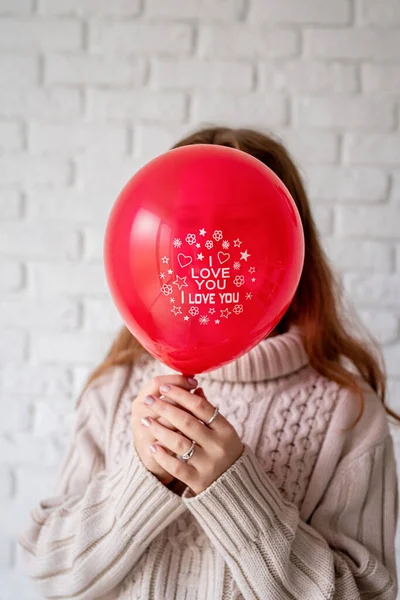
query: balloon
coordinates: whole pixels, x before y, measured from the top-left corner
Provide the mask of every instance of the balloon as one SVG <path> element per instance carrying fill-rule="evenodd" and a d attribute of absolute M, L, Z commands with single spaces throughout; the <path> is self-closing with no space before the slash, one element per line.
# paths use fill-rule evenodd
<path fill-rule="evenodd" d="M 195 144 L 170 150 L 148 162 L 130 179 L 120 193 L 111 211 L 106 228 L 104 248 L 104 262 L 107 281 L 115 304 L 126 326 L 150 354 L 172 369 L 185 374 L 194 374 L 209 371 L 229 363 L 247 352 L 271 332 L 288 308 L 298 286 L 304 261 L 304 235 L 298 210 L 288 190 L 279 178 L 258 159 L 240 150 L 219 145 Z"/>

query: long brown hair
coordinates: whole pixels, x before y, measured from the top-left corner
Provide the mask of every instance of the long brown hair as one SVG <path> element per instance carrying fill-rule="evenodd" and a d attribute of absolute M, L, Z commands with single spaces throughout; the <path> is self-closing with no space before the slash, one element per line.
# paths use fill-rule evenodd
<path fill-rule="evenodd" d="M 345 306 L 341 283 L 331 268 L 328 257 L 322 247 L 301 177 L 287 150 L 279 141 L 269 134 L 246 128 L 235 129 L 219 126 L 210 126 L 196 130 L 175 144 L 173 148 L 193 144 L 215 144 L 234 147 L 252 155 L 272 169 L 288 188 L 298 208 L 303 225 L 305 240 L 305 259 L 301 278 L 295 295 L 288 309 L 276 328 L 277 333 L 285 333 L 291 324 L 299 326 L 304 344 L 311 366 L 322 375 L 353 390 L 360 399 L 361 409 L 353 427 L 361 417 L 363 406 L 363 395 L 360 383 L 360 378 L 369 384 L 379 397 L 388 413 L 396 422 L 400 422 L 400 417 L 385 404 L 386 378 L 382 353 L 378 344 L 362 324 L 352 307 Z M 139 353 L 146 351 L 124 325 L 102 363 L 92 372 L 85 387 L 109 368 L 118 365 L 128 365 L 126 384 L 129 379 L 135 359 Z M 357 327 L 359 336 L 354 334 Z"/>

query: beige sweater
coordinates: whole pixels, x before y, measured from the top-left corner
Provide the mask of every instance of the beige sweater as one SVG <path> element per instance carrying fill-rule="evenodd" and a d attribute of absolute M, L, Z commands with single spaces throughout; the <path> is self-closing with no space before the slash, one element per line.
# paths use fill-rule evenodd
<path fill-rule="evenodd" d="M 92 384 L 77 407 L 75 431 L 54 492 L 33 510 L 19 537 L 19 549 L 25 568 L 44 598 L 191 600 L 339 600 L 368 599 L 395 600 L 397 592 L 394 540 L 397 522 L 398 490 L 392 439 L 383 405 L 372 391 L 365 388 L 365 412 L 355 428 L 343 434 L 340 430 L 354 421 L 359 407 L 354 395 L 311 369 L 297 327 L 288 332 L 262 341 L 248 353 L 227 366 L 197 377 L 210 402 L 215 404 L 236 429 L 246 447 L 241 457 L 200 495 L 192 496 L 187 486 L 181 496 L 163 485 L 144 465 L 135 451 L 129 421 L 131 400 L 152 376 L 174 372 L 146 354 L 137 362 L 127 390 L 119 402 L 118 393 L 127 370 L 118 366 Z"/>

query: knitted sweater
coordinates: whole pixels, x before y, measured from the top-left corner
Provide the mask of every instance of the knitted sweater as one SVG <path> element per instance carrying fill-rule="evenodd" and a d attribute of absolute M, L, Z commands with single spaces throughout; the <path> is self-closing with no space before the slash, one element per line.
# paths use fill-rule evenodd
<path fill-rule="evenodd" d="M 146 468 L 135 450 L 129 421 L 131 402 L 151 376 L 175 372 L 145 353 L 136 362 L 125 393 L 118 399 L 127 368 L 116 367 L 90 385 L 77 407 L 75 432 L 52 496 L 42 500 L 32 512 L 18 540 L 24 566 L 45 599 L 235 600 L 347 600 L 364 599 L 396 600 L 397 584 L 394 541 L 397 522 L 398 492 L 393 443 L 382 402 L 364 383 L 365 411 L 355 427 L 344 432 L 356 419 L 359 407 L 355 394 L 315 372 L 308 362 L 299 330 L 294 326 L 286 333 L 265 339 L 240 358 L 223 367 L 196 376 L 209 401 L 220 408 L 220 412 L 234 426 L 245 446 L 241 457 L 206 489 L 196 496 L 185 486 L 182 496 L 165 486 Z"/>

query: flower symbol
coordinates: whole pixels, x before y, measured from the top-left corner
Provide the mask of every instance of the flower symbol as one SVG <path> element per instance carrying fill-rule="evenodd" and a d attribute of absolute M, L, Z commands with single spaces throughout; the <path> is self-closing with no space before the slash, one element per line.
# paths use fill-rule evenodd
<path fill-rule="evenodd" d="M 199 308 L 197 307 L 192 306 L 189 310 L 190 311 L 188 311 L 191 316 L 196 316 L 199 312 Z"/>
<path fill-rule="evenodd" d="M 234 278 L 233 282 L 238 288 L 244 284 L 244 276 L 240 275 L 238 275 Z"/>
<path fill-rule="evenodd" d="M 234 306 L 233 311 L 236 314 L 241 314 L 239 313 L 243 312 L 243 305 L 239 304 Z"/>
<path fill-rule="evenodd" d="M 195 243 L 196 243 L 196 235 L 194 234 L 188 233 L 185 239 L 188 244 L 191 245 Z"/>
<path fill-rule="evenodd" d="M 212 240 L 207 240 L 205 244 L 205 246 L 207 249 L 211 249 L 213 247 L 213 243 Z"/>
<path fill-rule="evenodd" d="M 167 284 L 165 284 L 160 288 L 162 293 L 167 296 L 168 295 L 172 294 L 173 292 L 172 286 Z"/>
<path fill-rule="evenodd" d="M 223 235 L 221 230 L 215 230 L 212 236 L 216 241 L 218 241 L 222 239 Z"/>

